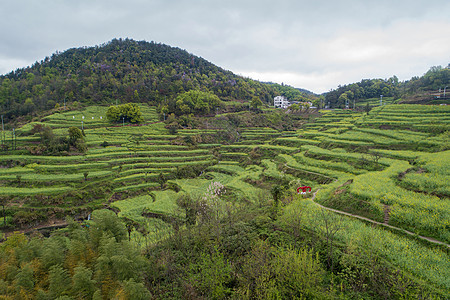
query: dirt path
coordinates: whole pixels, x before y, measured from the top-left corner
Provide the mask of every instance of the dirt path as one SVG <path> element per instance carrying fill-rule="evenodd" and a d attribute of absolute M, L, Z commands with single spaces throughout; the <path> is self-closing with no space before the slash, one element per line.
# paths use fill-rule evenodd
<path fill-rule="evenodd" d="M 43 229 L 48 229 L 65 226 L 68 224 L 65 220 L 56 220 L 54 221 L 53 221 L 41 224 L 39 226 L 31 228 L 17 230 L 13 230 L 3 231 L 4 235 L 4 240 L 5 240 L 10 236 L 17 233 L 22 233 L 26 234 L 29 233 Z"/>
<path fill-rule="evenodd" d="M 317 193 L 320 189 L 318 189 L 318 190 L 314 192 L 312 197 L 311 199 L 315 204 L 324 209 L 340 214 L 352 217 L 369 222 L 373 224 L 384 226 L 395 230 L 418 238 L 436 244 L 443 245 L 449 248 L 450 248 L 450 245 L 430 237 L 422 236 L 410 231 L 397 227 L 384 223 L 379 222 L 368 218 L 353 214 L 343 211 L 337 210 L 332 208 L 326 207 L 314 201 Z"/>

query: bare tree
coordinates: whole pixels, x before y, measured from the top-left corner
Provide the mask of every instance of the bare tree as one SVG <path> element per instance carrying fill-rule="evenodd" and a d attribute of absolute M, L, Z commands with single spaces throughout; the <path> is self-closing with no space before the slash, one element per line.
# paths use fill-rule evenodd
<path fill-rule="evenodd" d="M 341 217 L 332 212 L 330 212 L 323 208 L 321 208 L 319 214 L 318 218 L 319 226 L 317 226 L 318 230 L 321 235 L 325 240 L 327 248 L 327 260 L 328 266 L 333 273 L 333 257 L 334 243 L 336 235 L 343 227 L 342 220 L 341 222 Z"/>

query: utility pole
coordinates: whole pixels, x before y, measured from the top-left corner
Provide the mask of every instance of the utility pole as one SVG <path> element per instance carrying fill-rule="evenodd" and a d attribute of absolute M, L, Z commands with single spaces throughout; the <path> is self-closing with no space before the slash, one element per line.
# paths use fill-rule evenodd
<path fill-rule="evenodd" d="M 4 144 L 4 126 L 3 115 L 1 115 L 2 127 L 2 144 Z"/>
<path fill-rule="evenodd" d="M 446 88 L 449 86 L 445 86 L 444 89 L 443 96 L 445 99 L 446 93 Z"/>
<path fill-rule="evenodd" d="M 383 95 L 380 95 L 380 106 L 382 106 L 382 99 Z"/>
<path fill-rule="evenodd" d="M 64 98 L 64 110 L 66 110 L 66 98 Z"/>
<path fill-rule="evenodd" d="M 16 150 L 16 139 L 15 132 L 15 128 L 13 128 L 13 149 Z"/>

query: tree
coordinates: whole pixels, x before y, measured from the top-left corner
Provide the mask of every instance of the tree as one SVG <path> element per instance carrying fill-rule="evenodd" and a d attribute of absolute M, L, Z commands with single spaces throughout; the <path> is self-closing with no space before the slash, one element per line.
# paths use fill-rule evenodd
<path fill-rule="evenodd" d="M 163 105 L 159 107 L 160 114 L 161 113 L 163 116 L 163 121 L 165 121 L 168 116 L 169 110 L 169 109 L 168 105 Z"/>
<path fill-rule="evenodd" d="M 139 101 L 140 99 L 139 94 L 137 90 L 134 90 L 133 99 L 133 101 Z"/>
<path fill-rule="evenodd" d="M 78 299 L 91 299 L 93 294 L 94 294 L 96 282 L 92 278 L 92 271 L 84 266 L 79 266 L 74 269 L 74 274 L 72 280 L 72 289 L 71 294 Z"/>
<path fill-rule="evenodd" d="M 42 127 L 41 125 L 41 130 L 39 132 L 41 138 L 41 142 L 46 146 L 48 147 L 54 140 L 55 138 L 55 136 L 51 127 L 44 125 Z"/>
<path fill-rule="evenodd" d="M 230 295 L 231 289 L 229 288 L 232 278 L 232 270 L 231 265 L 221 252 L 215 247 L 212 253 L 202 253 L 198 263 L 190 265 L 189 278 L 193 286 L 195 286 L 201 294 L 211 299 L 225 299 Z"/>
<path fill-rule="evenodd" d="M 92 212 L 92 221 L 94 226 L 90 227 L 93 229 L 90 232 L 93 239 L 94 243 L 98 243 L 102 235 L 107 234 L 114 237 L 118 241 L 122 241 L 127 237 L 127 233 L 125 225 L 119 219 L 114 212 L 109 210 L 103 209 L 101 210 L 96 210 Z"/>
<path fill-rule="evenodd" d="M 125 297 L 123 298 L 128 299 L 143 300 L 150 299 L 152 298 L 150 293 L 144 285 L 143 283 L 137 282 L 133 279 L 132 278 L 123 283 L 123 292 Z"/>
<path fill-rule="evenodd" d="M 124 218 L 124 222 L 128 233 L 128 241 L 131 241 L 131 234 L 134 228 L 135 230 L 139 225 L 140 224 L 130 219 L 126 218 Z"/>
<path fill-rule="evenodd" d="M 84 139 L 82 131 L 79 128 L 75 127 L 70 127 L 68 130 L 69 138 L 69 140 L 73 145 L 77 139 Z"/>
<path fill-rule="evenodd" d="M 282 248 L 276 252 L 274 264 L 274 276 L 277 283 L 277 287 L 282 299 L 307 299 L 322 298 L 321 292 L 319 287 L 323 279 L 324 271 L 321 267 L 318 257 L 315 258 L 312 251 L 307 249 L 301 249 L 299 250 L 291 248 L 284 249 Z"/>
<path fill-rule="evenodd" d="M 348 94 L 346 93 L 344 93 L 340 95 L 338 99 L 338 106 L 341 107 L 345 107 L 346 103 L 349 101 Z"/>
<path fill-rule="evenodd" d="M 84 140 L 83 131 L 76 127 L 70 127 L 68 130 L 69 135 L 69 139 L 68 141 L 69 145 L 74 147 L 78 149 L 79 151 L 84 152 L 87 150 L 86 143 L 85 145 Z"/>
<path fill-rule="evenodd" d="M 365 111 L 367 114 L 368 116 L 371 109 L 370 105 L 369 104 L 368 102 L 365 107 Z"/>
<path fill-rule="evenodd" d="M 68 291 L 70 286 L 71 282 L 68 272 L 59 265 L 55 265 L 50 268 L 48 280 L 49 280 L 49 295 L 52 299 L 56 299 L 61 296 L 66 292 Z"/>
<path fill-rule="evenodd" d="M 134 103 L 129 103 L 115 106 L 110 106 L 107 111 L 106 114 L 107 119 L 113 122 L 123 122 L 138 123 L 143 122 L 142 114 L 140 109 L 138 105 Z"/>
<path fill-rule="evenodd" d="M 270 217 L 274 220 L 276 220 L 278 214 L 280 199 L 282 196 L 286 186 L 279 184 L 272 186 L 271 192 L 274 202 L 272 208 L 271 215 Z"/>
<path fill-rule="evenodd" d="M 251 101 L 250 104 L 250 105 L 253 110 L 258 111 L 263 104 L 259 97 L 254 96 Z"/>
<path fill-rule="evenodd" d="M 188 194 L 184 194 L 180 196 L 179 196 L 176 201 L 178 206 L 183 209 L 185 210 L 185 220 L 186 224 L 190 225 L 194 225 L 196 223 L 198 212 L 198 203 Z"/>
<path fill-rule="evenodd" d="M 210 92 L 206 92 L 195 90 L 191 90 L 177 96 L 175 100 L 175 114 L 180 115 L 188 114 L 193 113 L 202 115 L 210 113 L 210 111 L 217 107 L 221 105 L 220 100 L 216 95 Z"/>
<path fill-rule="evenodd" d="M 289 108 L 290 110 L 295 111 L 299 111 L 301 109 L 299 104 L 295 103 L 289 106 Z"/>
<path fill-rule="evenodd" d="M 26 292 L 25 294 L 31 293 L 35 285 L 34 275 L 34 271 L 31 265 L 31 263 L 28 263 L 23 266 L 22 267 L 15 277 L 16 286 L 18 290 L 18 294 L 19 294 L 21 289 L 25 290 Z"/>
<path fill-rule="evenodd" d="M 333 273 L 334 263 L 333 258 L 334 244 L 335 236 L 343 227 L 341 220 L 341 217 L 332 212 L 329 212 L 322 208 L 321 207 L 318 220 L 321 224 L 317 227 L 319 232 L 321 232 L 326 244 L 327 248 L 327 262 L 328 266 Z"/>
<path fill-rule="evenodd" d="M 158 176 L 158 182 L 160 185 L 161 191 L 164 187 L 164 185 L 167 180 L 164 175 L 162 171 L 161 171 Z"/>
<path fill-rule="evenodd" d="M 8 197 L 4 196 L 0 196 L 0 204 L 2 207 L 3 224 L 4 227 L 6 227 L 6 217 L 5 206 L 8 202 Z"/>

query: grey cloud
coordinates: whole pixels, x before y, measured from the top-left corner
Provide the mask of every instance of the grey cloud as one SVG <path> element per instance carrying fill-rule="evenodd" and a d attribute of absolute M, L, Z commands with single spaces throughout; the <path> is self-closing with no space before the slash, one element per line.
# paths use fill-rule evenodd
<path fill-rule="evenodd" d="M 156 41 L 185 49 L 229 70 L 246 74 L 273 74 L 274 78 L 292 79 L 290 84 L 320 92 L 366 77 L 387 77 L 397 74 L 407 77 L 419 75 L 432 65 L 448 63 L 450 24 L 448 17 L 450 5 L 447 1 L 395 1 L 381 0 L 374 2 L 351 0 L 336 1 L 256 0 L 247 1 L 175 0 L 135 0 L 123 1 L 115 0 L 79 1 L 63 0 L 17 0 L 4 3 L 0 12 L 0 27 L 9 29 L 0 32 L 0 73 L 10 72 L 12 68 L 23 67 L 24 62 L 30 64 L 51 54 L 57 50 L 61 51 L 73 47 L 96 45 L 115 38 L 127 37 L 139 40 Z M 440 35 L 442 44 L 441 51 L 434 49 L 435 41 Z M 435 31 L 430 34 L 423 34 L 422 30 Z"/>

